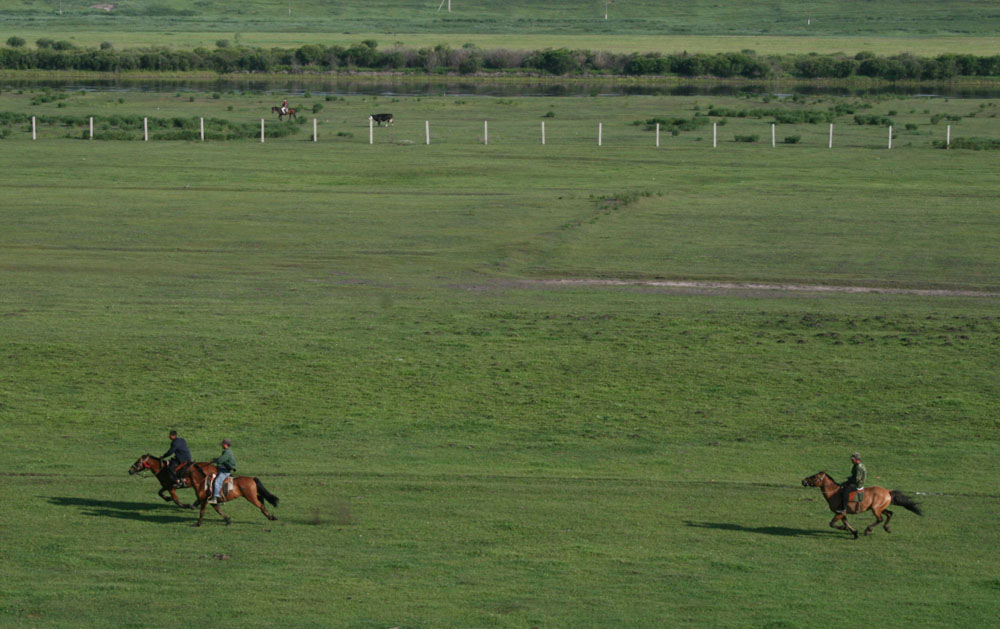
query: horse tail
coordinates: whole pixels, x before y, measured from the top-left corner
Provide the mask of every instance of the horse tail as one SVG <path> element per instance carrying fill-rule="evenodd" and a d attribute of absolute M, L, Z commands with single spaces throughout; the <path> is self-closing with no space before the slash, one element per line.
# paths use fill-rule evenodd
<path fill-rule="evenodd" d="M 896 504 L 901 506 L 910 511 L 922 516 L 923 512 L 918 503 L 915 502 L 898 490 L 893 490 L 889 493 L 893 504 Z"/>
<path fill-rule="evenodd" d="M 258 494 L 268 501 L 273 506 L 277 506 L 279 502 L 279 498 L 268 491 L 257 477 L 253 477 Z"/>

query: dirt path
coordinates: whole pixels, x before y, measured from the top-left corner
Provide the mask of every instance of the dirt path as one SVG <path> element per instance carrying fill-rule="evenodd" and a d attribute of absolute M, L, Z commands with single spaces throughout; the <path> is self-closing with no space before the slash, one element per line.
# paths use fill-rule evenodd
<path fill-rule="evenodd" d="M 807 292 L 863 294 L 884 294 L 913 295 L 935 297 L 971 297 L 1000 298 L 1000 293 L 983 291 L 936 289 L 916 289 L 858 286 L 775 284 L 740 282 L 665 280 L 629 280 L 575 278 L 577 279 L 557 279 L 523 280 L 526 284 L 558 286 L 629 286 L 712 291 L 723 292 L 749 291 L 754 292 Z"/>

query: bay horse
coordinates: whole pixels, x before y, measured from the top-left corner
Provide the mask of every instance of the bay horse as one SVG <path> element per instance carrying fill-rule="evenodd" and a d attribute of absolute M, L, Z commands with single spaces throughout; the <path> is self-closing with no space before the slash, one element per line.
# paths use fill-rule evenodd
<path fill-rule="evenodd" d="M 281 107 L 275 106 L 272 109 L 272 113 L 278 113 L 279 121 L 282 120 L 284 115 L 288 115 L 290 118 L 290 120 L 296 118 L 296 109 L 291 107 L 287 108 L 287 111 L 283 113 L 281 110 Z"/>
<path fill-rule="evenodd" d="M 276 516 L 269 513 L 260 497 L 266 500 L 274 506 L 278 505 L 279 499 L 265 488 L 258 478 L 245 476 L 231 476 L 223 485 L 220 494 L 219 502 L 227 502 L 242 496 L 261 510 L 265 517 L 270 520 L 277 520 Z M 198 466 L 189 466 L 186 472 L 197 495 L 201 506 L 198 522 L 192 526 L 201 526 L 208 501 L 212 496 L 215 473 L 207 473 Z M 224 519 L 227 526 L 231 524 L 231 518 L 223 513 L 217 504 L 212 504 L 213 508 Z M 228 480 L 232 480 L 231 487 Z"/>
<path fill-rule="evenodd" d="M 173 500 L 179 507 L 190 509 L 194 509 L 195 505 L 181 503 L 177 495 L 175 486 L 167 468 L 168 460 L 148 454 L 143 454 L 129 469 L 129 476 L 146 471 L 151 472 L 161 484 L 161 488 L 158 494 L 165 501 Z M 191 487 L 186 475 L 185 465 L 181 464 L 176 471 L 178 479 L 184 488 Z M 215 466 L 208 462 L 199 462 L 187 465 L 203 467 L 211 473 L 215 473 Z M 169 492 L 170 496 L 166 496 L 164 492 Z"/>
<path fill-rule="evenodd" d="M 877 525 L 883 521 L 883 513 L 885 517 L 883 527 L 887 533 L 890 531 L 889 523 L 894 513 L 886 507 L 895 504 L 922 516 L 923 512 L 918 504 L 898 490 L 889 491 L 879 486 L 864 487 L 862 502 L 850 501 L 845 513 L 836 513 L 842 506 L 843 501 L 840 493 L 841 487 L 826 472 L 822 471 L 802 480 L 802 485 L 819 487 L 827 501 L 829 507 L 835 514 L 829 525 L 840 530 L 852 532 L 856 540 L 860 534 L 849 524 L 846 518 L 847 514 L 859 514 L 871 510 L 877 519 L 865 529 L 865 535 L 869 535 Z M 837 526 L 838 520 L 842 525 Z"/>

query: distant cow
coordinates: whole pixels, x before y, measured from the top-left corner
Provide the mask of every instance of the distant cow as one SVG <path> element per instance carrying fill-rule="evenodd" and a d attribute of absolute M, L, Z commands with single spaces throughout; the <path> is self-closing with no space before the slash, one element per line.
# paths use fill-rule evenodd
<path fill-rule="evenodd" d="M 371 114 L 368 120 L 376 122 L 380 127 L 383 122 L 385 122 L 387 126 L 393 122 L 393 115 L 390 113 L 379 113 L 375 114 Z"/>

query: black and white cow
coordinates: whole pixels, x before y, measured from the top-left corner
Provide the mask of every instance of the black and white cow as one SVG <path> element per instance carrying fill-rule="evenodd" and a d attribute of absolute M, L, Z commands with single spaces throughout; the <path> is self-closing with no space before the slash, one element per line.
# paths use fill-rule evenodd
<path fill-rule="evenodd" d="M 393 115 L 390 113 L 379 113 L 375 114 L 371 114 L 368 120 L 376 122 L 380 127 L 383 122 L 385 122 L 387 126 L 393 122 Z"/>

